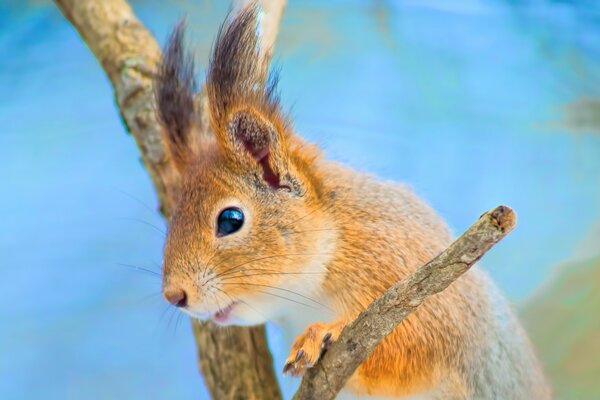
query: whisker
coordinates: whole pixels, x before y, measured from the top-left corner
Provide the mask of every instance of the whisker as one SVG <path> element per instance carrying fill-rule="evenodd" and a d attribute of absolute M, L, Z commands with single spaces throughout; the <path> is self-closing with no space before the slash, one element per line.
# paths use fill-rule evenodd
<path fill-rule="evenodd" d="M 269 319 L 262 313 L 252 306 L 247 302 L 239 298 L 236 300 L 245 305 L 258 314 L 265 320 Z"/>
<path fill-rule="evenodd" d="M 132 221 L 135 222 L 145 225 L 152 228 L 161 234 L 161 235 L 164 239 L 166 236 L 166 231 L 151 223 L 140 219 L 127 217 L 122 217 L 120 218 L 115 218 L 118 220 Z"/>
<path fill-rule="evenodd" d="M 205 262 L 203 264 L 202 271 L 197 273 L 196 275 L 198 281 L 206 276 L 206 274 L 208 271 L 210 262 L 215 258 L 218 253 L 215 251 L 211 257 Z M 219 263 L 213 267 L 213 268 L 221 264 L 229 259 L 229 257 Z M 204 285 L 203 283 L 202 288 Z"/>
<path fill-rule="evenodd" d="M 318 301 L 314 299 L 300 293 L 287 289 L 274 286 L 259 284 L 250 283 L 232 282 L 227 282 L 223 284 L 225 284 L 236 285 L 234 284 L 262 287 L 278 290 L 293 294 L 297 296 L 313 302 L 331 311 L 333 311 L 332 309 Z"/>
<path fill-rule="evenodd" d="M 300 272 L 281 272 L 274 270 L 255 268 L 257 269 L 245 269 L 241 271 L 235 271 L 240 274 L 231 276 L 231 273 L 220 281 L 226 281 L 232 279 L 244 277 L 260 276 L 267 275 L 315 275 L 324 274 L 328 271 Z M 244 272 L 249 271 L 254 271 L 272 271 L 274 272 L 269 272 L 248 274 L 244 274 Z"/>
<path fill-rule="evenodd" d="M 161 291 L 145 296 L 139 300 L 139 303 L 142 303 L 154 298 L 161 295 L 162 293 L 162 291 Z"/>
<path fill-rule="evenodd" d="M 165 316 L 165 315 L 169 309 L 173 306 L 170 304 L 166 304 L 166 306 L 161 313 L 159 320 L 159 323 L 162 323 L 162 321 Z"/>
<path fill-rule="evenodd" d="M 268 319 L 264 314 L 259 311 L 255 308 L 251 306 L 248 302 L 241 299 L 236 300 L 238 301 L 256 313 L 266 320 Z"/>
<path fill-rule="evenodd" d="M 162 333 L 163 337 L 166 332 L 164 329 L 164 323 L 166 314 L 171 310 L 172 310 L 173 306 L 171 304 L 167 303 L 162 310 L 154 328 L 154 332 L 156 336 L 160 333 Z M 161 328 L 159 331 L 159 327 Z"/>
<path fill-rule="evenodd" d="M 180 322 L 183 318 L 184 317 L 184 313 L 183 312 L 179 312 L 177 318 L 176 317 L 175 328 L 175 336 L 177 333 L 178 327 L 180 323 Z"/>
<path fill-rule="evenodd" d="M 173 311 L 170 314 L 170 316 L 167 325 L 167 331 L 171 330 L 170 327 L 171 329 L 173 318 L 178 312 L 179 311 L 174 308 L 174 307 L 170 309 Z M 173 333 L 174 335 L 174 332 Z"/>
<path fill-rule="evenodd" d="M 268 319 L 267 317 L 247 302 L 242 299 L 238 298 L 235 298 L 221 288 L 215 287 L 216 290 L 221 293 L 228 298 L 230 303 L 238 302 L 245 305 L 266 320 Z M 223 329 L 226 334 L 230 335 L 229 326 L 227 326 L 223 327 Z M 219 310 L 221 309 L 219 304 L 215 293 L 213 293 L 213 297 L 217 300 L 217 306 Z"/>
<path fill-rule="evenodd" d="M 231 302 L 234 302 L 235 301 L 234 298 L 223 290 L 217 287 L 214 288 L 229 298 Z"/>
<path fill-rule="evenodd" d="M 205 266 L 209 264 L 215 257 L 218 253 L 215 251 L 211 257 L 205 262 Z"/>
<path fill-rule="evenodd" d="M 263 318 L 266 320 L 267 318 L 255 308 L 245 301 L 239 298 L 234 298 L 226 292 L 220 288 L 216 287 L 215 289 L 216 289 L 224 295 L 228 297 L 231 303 L 238 302 L 239 302 L 245 305 L 261 316 Z"/>
<path fill-rule="evenodd" d="M 317 308 L 311 305 L 298 301 L 288 298 L 284 296 L 277 295 L 266 291 L 260 291 L 260 290 L 257 292 L 269 295 L 286 300 L 297 304 L 305 306 L 309 308 L 314 309 L 316 310 Z"/>
<path fill-rule="evenodd" d="M 215 250 L 215 253 L 210 257 L 208 261 L 204 263 L 204 271 L 205 273 L 208 269 L 210 261 L 211 261 L 216 257 L 217 253 Z M 219 262 L 213 266 L 212 267 L 213 270 L 217 268 L 219 266 L 223 264 L 232 258 L 232 256 L 230 256 Z M 223 272 L 227 272 L 230 270 L 236 268 L 234 267 L 233 267 Z M 204 283 L 208 283 L 208 281 Z"/>
<path fill-rule="evenodd" d="M 161 277 L 161 274 L 155 271 L 142 267 L 135 265 L 122 263 L 118 263 L 115 265 L 117 265 L 130 268 L 135 271 L 144 272 L 151 275 L 155 277 Z"/>
<path fill-rule="evenodd" d="M 125 196 L 138 203 L 148 210 L 154 215 L 162 216 L 157 209 L 153 209 L 146 203 L 140 199 L 120 189 L 115 189 L 116 191 Z"/>
<path fill-rule="evenodd" d="M 254 259 L 244 262 L 228 269 L 216 275 L 210 279 L 206 282 L 205 282 L 203 286 L 213 280 L 213 279 L 220 278 L 230 273 L 234 270 L 242 266 L 255 262 L 267 259 L 275 258 L 279 257 L 302 256 L 314 256 L 331 255 L 331 253 L 297 253 L 295 254 L 284 254 L 267 256 Z"/>

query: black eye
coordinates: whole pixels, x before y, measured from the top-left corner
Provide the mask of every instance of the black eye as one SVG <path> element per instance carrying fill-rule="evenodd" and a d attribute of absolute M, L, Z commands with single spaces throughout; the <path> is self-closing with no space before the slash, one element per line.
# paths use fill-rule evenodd
<path fill-rule="evenodd" d="M 223 210 L 220 214 L 218 218 L 217 225 L 217 232 L 218 236 L 223 236 L 228 235 L 237 231 L 242 227 L 244 220 L 244 214 L 240 209 L 236 208 L 228 208 Z"/>

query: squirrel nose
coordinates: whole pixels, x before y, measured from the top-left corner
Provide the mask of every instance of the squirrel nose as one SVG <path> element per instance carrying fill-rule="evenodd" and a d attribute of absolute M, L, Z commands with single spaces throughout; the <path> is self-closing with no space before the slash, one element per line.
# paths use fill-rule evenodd
<path fill-rule="evenodd" d="M 164 290 L 164 296 L 167 301 L 173 305 L 179 307 L 183 307 L 187 306 L 187 294 L 183 289 L 169 288 Z"/>

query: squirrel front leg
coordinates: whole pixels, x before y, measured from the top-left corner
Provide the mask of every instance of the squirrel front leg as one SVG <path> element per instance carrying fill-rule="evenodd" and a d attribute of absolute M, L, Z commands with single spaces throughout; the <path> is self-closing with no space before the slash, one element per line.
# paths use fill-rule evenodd
<path fill-rule="evenodd" d="M 315 365 L 330 344 L 337 340 L 343 329 L 350 321 L 346 319 L 327 323 L 318 322 L 309 325 L 302 334 L 296 337 L 283 369 L 284 374 L 288 374 L 294 376 L 299 376 L 303 375 L 305 371 Z"/>

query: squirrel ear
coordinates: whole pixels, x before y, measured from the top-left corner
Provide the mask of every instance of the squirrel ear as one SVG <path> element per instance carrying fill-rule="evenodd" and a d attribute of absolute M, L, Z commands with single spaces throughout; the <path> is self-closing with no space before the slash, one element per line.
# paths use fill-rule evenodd
<path fill-rule="evenodd" d="M 263 177 L 264 181 L 271 187 L 276 189 L 283 188 L 291 189 L 290 184 L 285 178 L 288 174 L 287 158 L 285 154 L 285 137 L 279 133 L 275 125 L 254 111 L 248 110 L 241 110 L 233 113 L 227 125 L 227 134 L 228 138 L 231 142 L 231 149 L 233 154 L 244 154 L 243 158 L 249 155 L 262 167 Z"/>
<path fill-rule="evenodd" d="M 289 122 L 280 110 L 277 88 L 278 73 L 269 73 L 269 59 L 261 52 L 259 39 L 257 35 L 258 13 L 255 1 L 252 4 L 226 20 L 219 30 L 209 65 L 205 86 L 207 93 L 210 115 L 210 125 L 218 144 L 228 158 L 243 168 L 262 168 L 263 181 L 271 188 L 286 188 L 295 193 L 301 194 L 305 185 L 301 184 L 300 164 L 298 164 L 298 150 L 292 150 L 293 139 L 289 126 Z M 268 55 L 269 49 L 263 49 Z"/>

